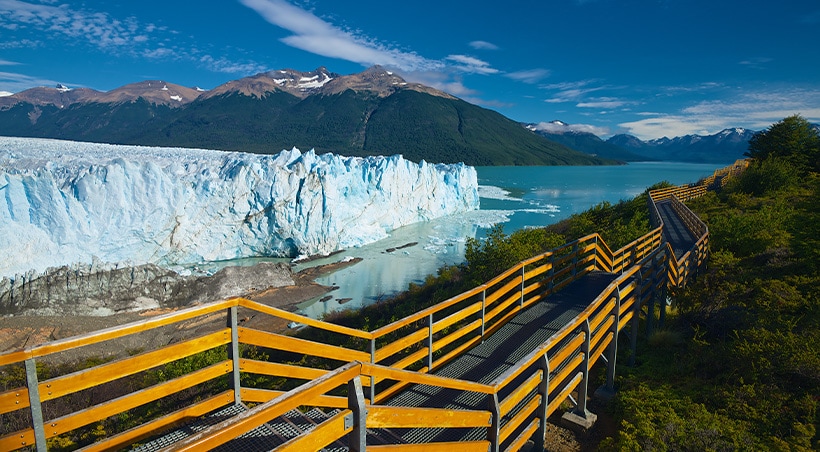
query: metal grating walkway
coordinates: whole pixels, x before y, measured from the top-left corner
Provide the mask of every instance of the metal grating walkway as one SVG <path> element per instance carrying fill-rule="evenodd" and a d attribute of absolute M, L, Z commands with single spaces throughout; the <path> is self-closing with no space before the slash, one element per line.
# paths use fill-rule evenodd
<path fill-rule="evenodd" d="M 488 384 L 513 366 L 517 361 L 539 346 L 584 310 L 595 297 L 607 287 L 618 275 L 608 273 L 594 272 L 571 284 L 559 292 L 550 296 L 547 300 L 532 306 L 517 316 L 482 343 L 433 374 Z M 487 395 L 435 388 L 417 384 L 393 398 L 386 404 L 396 406 L 411 406 L 459 409 L 486 409 L 490 404 Z M 471 429 L 417 429 L 393 430 L 406 441 L 412 443 L 477 440 L 486 439 L 487 428 Z M 503 399 L 507 394 L 501 393 L 498 398 Z"/>

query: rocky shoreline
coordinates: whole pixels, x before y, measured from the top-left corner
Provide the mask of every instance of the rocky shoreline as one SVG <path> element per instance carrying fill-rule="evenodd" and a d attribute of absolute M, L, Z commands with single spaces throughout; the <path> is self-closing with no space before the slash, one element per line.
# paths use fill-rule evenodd
<path fill-rule="evenodd" d="M 280 263 L 264 263 L 243 267 L 227 267 L 211 276 L 182 276 L 172 271 L 153 266 L 143 266 L 92 272 L 83 272 L 64 267 L 16 286 L 13 293 L 8 287 L 0 287 L 0 353 L 27 348 L 47 342 L 87 333 L 144 319 L 185 307 L 240 296 L 271 306 L 294 312 L 298 304 L 321 297 L 335 288 L 316 284 L 313 280 L 317 277 L 356 263 L 358 259 L 313 267 L 294 273 L 289 265 Z M 268 317 L 264 319 L 247 319 L 254 327 L 270 331 L 287 331 L 286 322 Z M 180 339 L 169 332 L 169 337 L 155 339 L 170 342 Z M 184 331 L 178 331 L 180 337 L 186 335 Z"/>

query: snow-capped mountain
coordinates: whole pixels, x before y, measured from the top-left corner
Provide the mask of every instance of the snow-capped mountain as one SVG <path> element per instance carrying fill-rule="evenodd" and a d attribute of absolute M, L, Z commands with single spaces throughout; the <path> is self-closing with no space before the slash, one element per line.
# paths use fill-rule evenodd
<path fill-rule="evenodd" d="M 729 128 L 712 135 L 688 135 L 680 137 L 670 138 L 665 137 L 647 141 L 643 141 L 631 135 L 616 135 L 608 139 L 606 142 L 656 160 L 711 163 L 727 163 L 744 157 L 744 153 L 748 150 L 748 142 L 756 132 L 742 128 Z"/>
<path fill-rule="evenodd" d="M 38 139 L 0 137 L 0 245 L 4 258 L 0 263 L 0 277 L 31 271 L 42 272 L 49 267 L 90 262 L 170 265 L 256 256 L 290 256 L 324 254 L 382 239 L 388 232 L 403 225 L 479 208 L 476 169 L 461 164 L 443 165 L 410 162 L 400 156 L 359 158 L 290 150 L 272 156 L 216 151 L 97 144 Z"/>
<path fill-rule="evenodd" d="M 286 69 L 267 72 L 229 82 L 207 91 L 183 87 L 164 81 L 143 81 L 103 93 L 91 90 L 59 88 L 37 88 L 0 99 L 0 136 L 23 136 L 91 142 L 230 150 L 265 154 L 295 147 L 352 156 L 401 154 L 409 160 L 477 165 L 507 165 L 604 164 L 603 160 L 576 151 L 532 133 L 499 113 L 476 106 L 428 86 L 408 82 L 398 75 L 376 65 L 360 73 L 342 76 L 321 67 L 309 73 Z"/>

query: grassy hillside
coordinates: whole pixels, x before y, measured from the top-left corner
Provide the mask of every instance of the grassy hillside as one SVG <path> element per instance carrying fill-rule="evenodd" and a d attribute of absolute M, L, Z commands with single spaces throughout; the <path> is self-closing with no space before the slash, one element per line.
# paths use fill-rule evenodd
<path fill-rule="evenodd" d="M 607 444 L 610 450 L 819 450 L 818 432 L 820 392 L 820 247 L 820 177 L 815 173 L 803 173 L 784 161 L 771 159 L 758 163 L 720 193 L 712 193 L 688 204 L 710 226 L 712 255 L 707 271 L 672 301 L 673 313 L 665 328 L 641 343 L 636 367 L 619 369 L 617 404 L 614 412 L 621 422 L 619 434 Z"/>

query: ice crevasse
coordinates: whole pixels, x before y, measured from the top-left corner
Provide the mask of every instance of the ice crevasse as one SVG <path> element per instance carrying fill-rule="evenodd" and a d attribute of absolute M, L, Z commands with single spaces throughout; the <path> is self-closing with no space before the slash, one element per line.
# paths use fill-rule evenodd
<path fill-rule="evenodd" d="M 292 150 L 269 155 L 203 150 L 110 145 L 53 140 L 0 137 L 0 226 L 0 277 L 81 262 L 175 265 L 256 256 L 281 256 L 318 255 L 365 244 L 384 238 L 392 230 L 408 224 L 477 209 L 479 203 L 476 169 L 462 164 L 433 164 L 407 161 L 401 156 L 361 158 Z"/>

